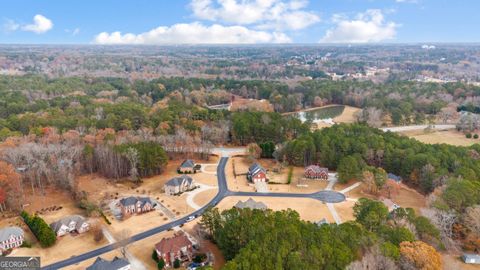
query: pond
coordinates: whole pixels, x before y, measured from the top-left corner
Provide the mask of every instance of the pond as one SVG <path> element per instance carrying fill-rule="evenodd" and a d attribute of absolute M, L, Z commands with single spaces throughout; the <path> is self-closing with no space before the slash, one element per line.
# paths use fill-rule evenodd
<path fill-rule="evenodd" d="M 325 107 L 300 112 L 293 114 L 293 116 L 298 118 L 303 122 L 307 121 L 316 122 L 322 121 L 325 122 L 330 122 L 334 123 L 332 119 L 342 114 L 345 108 L 345 106 L 341 105 L 337 105 L 333 106 Z"/>

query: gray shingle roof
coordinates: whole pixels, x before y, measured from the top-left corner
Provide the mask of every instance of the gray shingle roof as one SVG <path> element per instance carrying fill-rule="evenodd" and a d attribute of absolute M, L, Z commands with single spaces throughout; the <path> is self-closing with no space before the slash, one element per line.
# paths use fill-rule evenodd
<path fill-rule="evenodd" d="M 463 258 L 464 262 L 467 262 L 473 259 L 475 262 L 480 264 L 480 255 L 478 254 L 473 254 L 465 253 L 462 256 L 462 260 Z"/>
<path fill-rule="evenodd" d="M 141 206 L 143 206 L 147 203 L 149 203 L 153 205 L 153 203 L 149 197 L 137 197 L 129 196 L 131 197 L 123 198 L 118 202 L 122 205 L 125 206 L 135 205 L 139 200 L 141 202 Z"/>
<path fill-rule="evenodd" d="M 88 270 L 116 270 L 124 267 L 131 264 L 126 260 L 121 258 L 116 257 L 111 261 L 106 260 L 98 256 L 94 263 L 90 266 L 85 269 Z"/>
<path fill-rule="evenodd" d="M 254 176 L 260 172 L 262 172 L 266 173 L 266 171 L 262 166 L 257 163 L 255 163 L 249 167 L 249 175 Z"/>
<path fill-rule="evenodd" d="M 50 224 L 50 227 L 56 232 L 59 230 L 62 225 L 66 225 L 67 226 L 73 221 L 77 222 L 76 223 L 76 229 L 79 229 L 81 226 L 86 220 L 83 216 L 77 215 L 71 215 L 73 216 L 68 216 L 61 219 L 57 221 Z"/>
<path fill-rule="evenodd" d="M 401 177 L 396 175 L 392 173 L 388 173 L 387 175 L 388 179 L 395 180 L 393 181 L 399 182 L 403 179 Z"/>
<path fill-rule="evenodd" d="M 262 202 L 257 202 L 251 198 L 250 198 L 244 202 L 240 201 L 239 200 L 235 206 L 237 208 L 242 209 L 246 208 L 263 210 L 267 209 L 267 206 Z"/>
<path fill-rule="evenodd" d="M 21 236 L 24 234 L 22 229 L 20 227 L 16 227 L 8 227 L 1 229 L 0 230 L 0 242 L 2 242 L 8 239 L 13 235 L 16 237 Z"/>
<path fill-rule="evenodd" d="M 190 186 L 192 184 L 193 180 L 190 176 L 184 175 L 180 175 L 182 176 L 175 177 L 169 180 L 165 185 L 170 186 L 179 186 L 186 181 Z"/>
<path fill-rule="evenodd" d="M 320 173 L 324 172 L 328 174 L 328 169 L 323 167 L 321 167 L 317 165 L 311 165 L 307 167 L 306 166 L 305 171 L 310 170 L 311 170 L 315 173 Z"/>
<path fill-rule="evenodd" d="M 186 159 L 188 160 L 184 160 L 180 166 L 180 168 L 193 168 L 195 165 L 194 161 L 190 159 Z"/>

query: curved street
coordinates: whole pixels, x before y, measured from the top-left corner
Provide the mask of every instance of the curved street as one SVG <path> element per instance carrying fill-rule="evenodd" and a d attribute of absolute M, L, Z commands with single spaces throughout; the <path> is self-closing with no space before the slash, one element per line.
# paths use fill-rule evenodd
<path fill-rule="evenodd" d="M 151 236 L 168 230 L 172 228 L 183 224 L 187 222 L 189 216 L 199 217 L 209 206 L 215 206 L 223 199 L 230 196 L 272 197 L 297 198 L 309 198 L 319 200 L 326 203 L 338 203 L 343 201 L 347 198 L 343 193 L 331 190 L 324 190 L 317 192 L 308 194 L 296 193 L 279 193 L 235 192 L 228 189 L 225 172 L 225 167 L 229 157 L 223 156 L 219 161 L 217 169 L 218 192 L 211 201 L 199 209 L 181 218 L 179 218 L 169 223 L 161 225 L 138 234 L 134 235 L 127 240 L 127 243 L 132 243 L 147 238 Z M 117 242 L 88 252 L 44 267 L 42 269 L 54 270 L 69 266 L 101 255 L 114 250 L 122 244 Z"/>

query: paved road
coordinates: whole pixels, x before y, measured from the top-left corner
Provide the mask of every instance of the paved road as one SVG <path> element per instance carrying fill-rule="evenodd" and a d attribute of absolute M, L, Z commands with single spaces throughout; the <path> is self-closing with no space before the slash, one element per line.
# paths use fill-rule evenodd
<path fill-rule="evenodd" d="M 411 126 L 400 126 L 396 127 L 382 128 L 383 131 L 400 132 L 405 131 L 422 130 L 426 129 L 429 125 L 415 125 Z M 457 127 L 454 125 L 449 125 L 446 124 L 442 125 L 434 125 L 433 124 L 432 129 L 438 130 L 453 129 Z"/>
<path fill-rule="evenodd" d="M 175 220 L 169 223 L 165 224 L 159 226 L 133 236 L 127 240 L 128 243 L 132 243 L 141 240 L 183 224 L 186 223 L 189 216 L 200 216 L 208 207 L 217 205 L 223 198 L 230 196 L 272 197 L 295 198 L 309 198 L 318 200 L 329 203 L 336 203 L 344 201 L 346 199 L 345 195 L 339 192 L 326 190 L 308 194 L 292 193 L 267 193 L 245 192 L 236 192 L 228 190 L 225 172 L 225 167 L 229 157 L 222 157 L 219 162 L 217 169 L 218 192 L 214 198 L 206 205 L 184 217 Z M 54 270 L 80 263 L 81 262 L 101 255 L 116 249 L 121 243 L 117 242 L 86 253 L 69 258 L 42 268 L 46 270 Z"/>

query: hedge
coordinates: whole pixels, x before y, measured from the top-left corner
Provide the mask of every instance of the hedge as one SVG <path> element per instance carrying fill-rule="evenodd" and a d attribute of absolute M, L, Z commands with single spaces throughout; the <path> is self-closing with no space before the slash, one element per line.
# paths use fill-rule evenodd
<path fill-rule="evenodd" d="M 22 210 L 21 216 L 27 225 L 35 236 L 39 241 L 42 247 L 49 247 L 55 244 L 56 240 L 56 234 L 43 219 L 36 215 L 31 216 L 26 212 Z"/>

